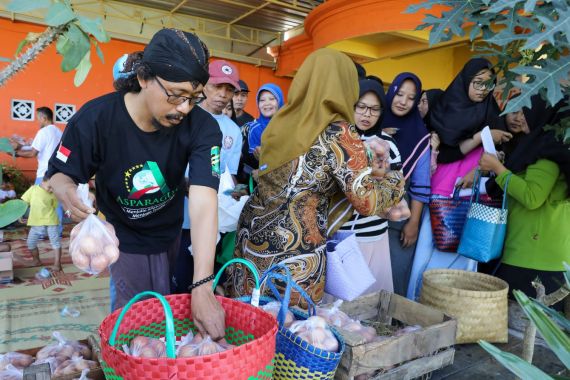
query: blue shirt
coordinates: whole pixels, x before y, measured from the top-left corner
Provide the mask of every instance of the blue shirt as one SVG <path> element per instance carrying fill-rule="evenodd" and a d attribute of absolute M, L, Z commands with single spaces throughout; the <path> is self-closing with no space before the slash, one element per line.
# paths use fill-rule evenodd
<path fill-rule="evenodd" d="M 231 174 L 236 176 L 238 170 L 241 154 L 243 139 L 240 128 L 227 116 L 223 114 L 217 115 L 211 114 L 217 122 L 223 135 L 220 159 L 220 169 L 222 173 L 225 172 L 226 165 L 227 166 Z"/>

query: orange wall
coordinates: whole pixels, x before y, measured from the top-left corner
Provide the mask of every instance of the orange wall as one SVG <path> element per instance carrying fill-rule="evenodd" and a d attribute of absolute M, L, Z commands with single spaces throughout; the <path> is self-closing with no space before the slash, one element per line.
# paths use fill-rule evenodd
<path fill-rule="evenodd" d="M 56 103 L 75 104 L 77 110 L 88 100 L 112 91 L 112 65 L 122 54 L 144 49 L 144 45 L 120 40 L 112 40 L 108 43 L 100 45 L 104 55 L 105 63 L 101 62 L 93 50 L 91 57 L 93 66 L 85 82 L 79 87 L 74 87 L 73 80 L 75 71 L 64 73 L 60 70 L 61 57 L 57 55 L 54 45 L 48 47 L 36 60 L 29 64 L 25 70 L 17 74 L 0 89 L 0 138 L 16 134 L 29 138 L 33 137 L 38 129 L 37 122 L 16 121 L 11 119 L 10 110 L 11 99 L 35 100 L 35 107 L 46 106 L 54 109 Z M 254 99 L 257 88 L 264 83 L 271 82 L 280 85 L 286 95 L 291 79 L 275 77 L 272 69 L 233 61 L 239 69 L 241 78 L 246 81 L 253 94 L 245 109 L 254 116 L 258 114 Z M 2 40 L 0 47 L 0 57 L 12 58 L 19 44 L 26 36 L 28 32 L 40 33 L 46 29 L 42 26 L 0 18 L 0 33 Z M 34 178 L 37 165 L 36 159 L 17 158 L 16 165 L 24 170 L 26 175 Z M 13 163 L 6 154 L 0 154 L 0 162 Z M 9 64 L 0 62 L 0 70 Z M 61 129 L 66 126 L 58 124 Z"/>

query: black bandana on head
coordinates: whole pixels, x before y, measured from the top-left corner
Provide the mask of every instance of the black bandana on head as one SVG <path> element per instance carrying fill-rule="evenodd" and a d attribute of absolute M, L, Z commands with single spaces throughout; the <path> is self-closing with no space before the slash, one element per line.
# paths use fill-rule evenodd
<path fill-rule="evenodd" d="M 146 63 L 150 67 L 154 74 L 167 81 L 172 82 L 186 82 L 197 81 L 203 85 L 206 84 L 209 78 L 208 68 L 209 52 L 204 43 L 194 34 L 175 29 L 162 29 L 154 35 L 144 51 L 142 62 Z"/>

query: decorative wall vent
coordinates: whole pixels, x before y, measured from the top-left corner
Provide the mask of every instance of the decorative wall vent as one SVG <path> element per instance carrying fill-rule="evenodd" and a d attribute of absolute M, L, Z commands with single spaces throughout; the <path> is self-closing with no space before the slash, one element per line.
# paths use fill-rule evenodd
<path fill-rule="evenodd" d="M 67 123 L 72 116 L 74 115 L 76 110 L 75 105 L 69 104 L 64 104 L 56 103 L 55 106 L 55 122 L 58 123 Z"/>
<path fill-rule="evenodd" d="M 34 121 L 35 117 L 35 103 L 33 100 L 29 100 L 11 99 L 11 117 L 13 120 L 26 121 Z"/>

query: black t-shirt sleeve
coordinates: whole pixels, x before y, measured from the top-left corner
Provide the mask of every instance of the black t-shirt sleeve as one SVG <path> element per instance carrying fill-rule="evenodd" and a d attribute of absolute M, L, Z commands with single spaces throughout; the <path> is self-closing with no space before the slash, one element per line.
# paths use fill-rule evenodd
<path fill-rule="evenodd" d="M 217 191 L 219 186 L 219 171 L 222 134 L 215 119 L 208 115 L 199 124 L 193 126 L 194 134 L 193 143 L 189 155 L 189 184 L 210 187 Z"/>
<path fill-rule="evenodd" d="M 96 139 L 96 129 L 93 121 L 86 118 L 75 118 L 69 121 L 62 136 L 61 144 L 56 150 L 50 159 L 47 174 L 50 178 L 53 174 L 60 172 L 70 177 L 77 183 L 87 183 L 95 173 L 99 165 L 100 159 L 98 151 L 98 143 Z"/>

